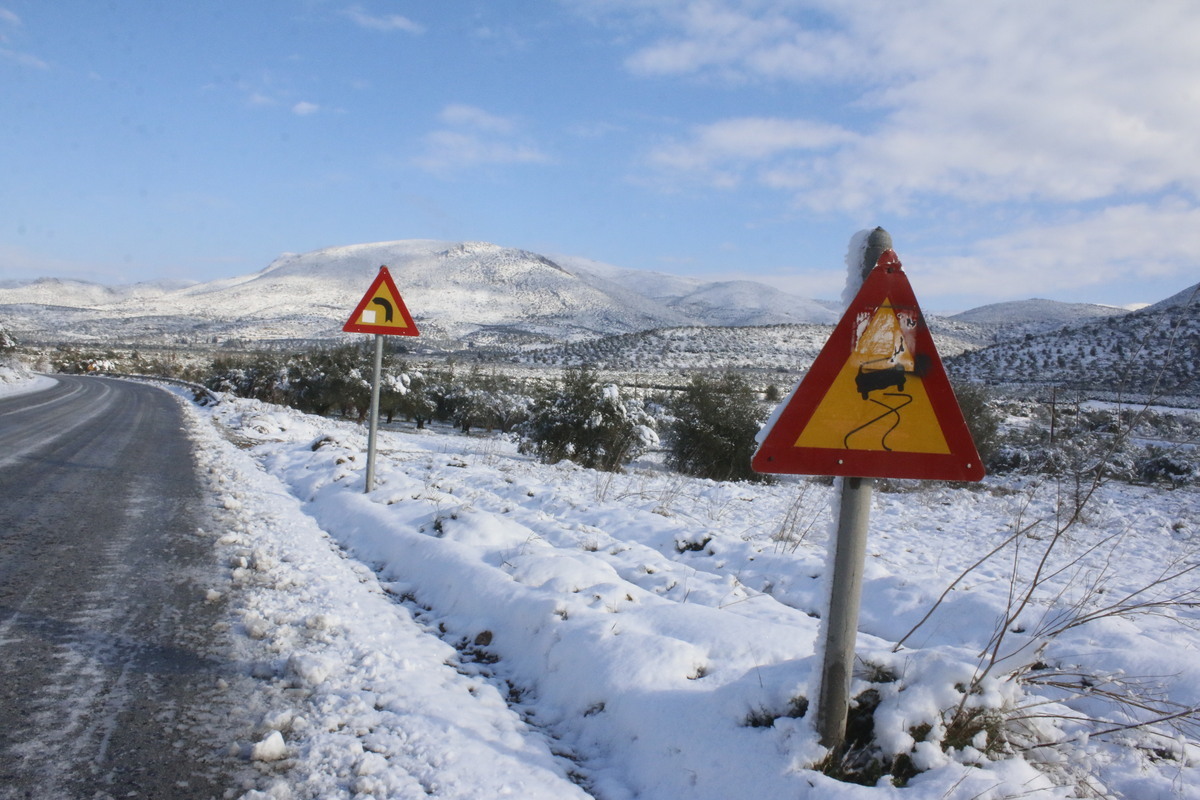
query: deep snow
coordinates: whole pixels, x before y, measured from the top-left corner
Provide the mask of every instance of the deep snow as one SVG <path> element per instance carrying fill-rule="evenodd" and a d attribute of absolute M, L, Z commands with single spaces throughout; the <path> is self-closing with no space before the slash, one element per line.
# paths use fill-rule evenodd
<path fill-rule="evenodd" d="M 362 427 L 228 396 L 214 408 L 198 410 L 198 439 L 241 522 L 224 543 L 240 552 L 232 577 L 258 586 L 241 626 L 277 655 L 276 681 L 296 690 L 267 749 L 286 753 L 278 796 L 598 797 L 610 800 L 734 797 L 908 798 L 1067 797 L 1084 783 L 1118 798 L 1200 798 L 1195 742 L 1174 731 L 1089 735 L 1129 719 L 1097 699 L 989 678 L 970 702 L 1029 718 L 1012 730 L 1057 745 L 1020 753 L 983 754 L 984 738 L 948 750 L 913 736 L 923 723 L 940 732 L 947 710 L 958 704 L 1009 596 L 1011 556 L 971 572 L 897 653 L 892 648 L 964 569 L 1021 525 L 1040 518 L 1018 560 L 1023 572 L 1057 512 L 1057 485 L 991 480 L 975 490 L 934 484 L 875 496 L 858 653 L 863 669 L 851 693 L 879 691 L 875 739 L 887 753 L 908 753 L 921 772 L 904 788 L 843 784 L 810 769 L 822 756 L 809 717 L 788 716 L 796 698 L 812 696 L 832 487 L 801 479 L 766 487 L 686 479 L 645 462 L 617 475 L 530 461 L 504 438 L 397 429 L 381 432 L 376 491 L 362 493 L 365 439 Z M 1039 622 L 1090 600 L 1082 591 L 1093 580 L 1111 597 L 1152 582 L 1165 562 L 1195 558 L 1200 509 L 1195 494 L 1109 484 L 1103 487 L 1065 545 L 1082 566 L 1066 570 L 1039 595 L 1009 637 L 1014 653 L 996 676 L 1033 661 L 1151 685 L 1181 707 L 1200 704 L 1195 607 L 1097 621 L 1064 634 L 1041 653 L 1027 647 Z M 1099 537 L 1116 533 L 1112 546 L 1084 555 Z M 1113 724 L 1078 721 L 1085 712 Z"/>

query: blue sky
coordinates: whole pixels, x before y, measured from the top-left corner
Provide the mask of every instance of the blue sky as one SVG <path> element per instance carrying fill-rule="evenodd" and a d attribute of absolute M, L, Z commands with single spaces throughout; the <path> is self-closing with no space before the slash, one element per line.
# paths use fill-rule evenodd
<path fill-rule="evenodd" d="M 178 3 L 153 0 L 0 0 L 0 279 L 56 276 L 120 283 L 167 278 L 206 280 L 258 271 L 282 252 L 409 238 L 475 240 L 708 279 L 754 278 L 806 297 L 837 298 L 842 288 L 846 246 L 856 230 L 881 225 L 889 230 L 923 307 L 948 310 L 1029 297 L 1120 304 L 1156 301 L 1200 279 L 1200 4 L 1184 0 L 1137 3 L 1108 0 L 630 0 L 270 0 Z"/>

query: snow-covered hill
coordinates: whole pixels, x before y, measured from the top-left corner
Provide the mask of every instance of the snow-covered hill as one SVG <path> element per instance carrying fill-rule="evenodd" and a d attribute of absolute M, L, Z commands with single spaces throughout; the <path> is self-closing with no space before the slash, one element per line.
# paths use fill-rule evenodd
<path fill-rule="evenodd" d="M 802 298 L 760 283 L 749 280 L 705 282 L 698 279 L 655 272 L 622 268 L 587 259 L 565 256 L 555 256 L 556 261 L 586 280 L 589 275 L 596 276 L 674 309 L 691 321 L 709 325 L 742 326 L 815 323 L 835 324 L 840 311 L 840 305 L 834 302 Z"/>
<path fill-rule="evenodd" d="M 154 283 L 117 287 L 54 279 L 0 283 L 0 325 L 22 344 L 214 345 L 229 342 L 302 346 L 305 341 L 347 339 L 340 329 L 382 265 L 388 266 L 423 335 L 410 345 L 426 353 L 473 351 L 481 357 L 556 365 L 590 363 L 621 370 L 754 369 L 802 371 L 816 354 L 838 316 L 836 304 L 791 295 L 752 281 L 705 282 L 694 278 L 633 270 L 571 256 L 547 256 L 488 243 L 407 240 L 328 248 L 302 254 L 284 254 L 258 273 L 200 284 Z M 1116 308 L 1037 299 L 989 305 L 946 318 L 929 318 L 943 357 L 954 357 L 957 374 L 985 382 L 1066 384 L 1101 392 L 1200 396 L 1195 286 L 1135 313 Z"/>
<path fill-rule="evenodd" d="M 755 370 L 778 371 L 798 376 L 814 360 L 833 330 L 833 324 L 776 324 L 755 326 L 688 326 L 644 331 L 564 344 L 556 347 L 529 351 L 519 356 L 525 363 L 558 366 L 593 365 L 602 369 L 631 372 L 704 370 L 714 372 L 729 370 Z M 934 319 L 931 324 L 939 354 L 944 357 L 969 351 L 979 346 L 978 337 L 964 336 L 958 325 L 945 329 Z"/>
<path fill-rule="evenodd" d="M 16 303 L 85 308 L 106 305 L 132 299 L 146 300 L 193 285 L 191 281 L 164 281 L 146 282 L 122 286 L 107 286 L 91 282 L 48 277 L 29 281 L 0 281 L 0 305 Z"/>
<path fill-rule="evenodd" d="M 1200 397 L 1200 283 L 1163 301 L 1131 313 L 1115 315 L 1036 334 L 1028 332 L 1022 339 L 1003 341 L 989 347 L 964 354 L 952 360 L 953 371 L 975 381 L 1015 385 L 1049 385 L 1077 389 L 1089 396 L 1108 396 L 1136 401 L 1171 399 L 1175 401 Z"/>
<path fill-rule="evenodd" d="M 304 254 L 284 254 L 257 274 L 182 287 L 152 286 L 113 288 L 75 282 L 49 280 L 0 286 L 0 314 L 20 338 L 35 341 L 124 341 L 132 343 L 208 342 L 225 340 L 316 339 L 334 338 L 381 265 L 388 266 L 423 334 L 422 345 L 452 349 L 475 344 L 516 346 L 532 343 L 557 343 L 656 328 L 686 325 L 742 325 L 787 322 L 828 322 L 833 314 L 819 303 L 747 281 L 714 285 L 690 279 L 634 281 L 618 268 L 588 270 L 583 259 L 575 259 L 569 269 L 540 254 L 486 243 L 409 240 L 322 249 Z M 668 293 L 651 295 L 640 290 L 653 286 L 673 286 Z"/>
<path fill-rule="evenodd" d="M 1006 302 L 986 305 L 954 315 L 949 319 L 989 328 L 996 333 L 997 338 L 1016 338 L 1027 333 L 1036 333 L 1104 318 L 1127 315 L 1127 309 L 1101 305 L 1080 303 L 1068 303 L 1036 298 L 1027 300 Z"/>
<path fill-rule="evenodd" d="M 1188 307 L 1194 308 L 1200 301 L 1200 282 L 1168 298 L 1146 307 L 1140 311 L 1151 313 L 1175 308 Z"/>

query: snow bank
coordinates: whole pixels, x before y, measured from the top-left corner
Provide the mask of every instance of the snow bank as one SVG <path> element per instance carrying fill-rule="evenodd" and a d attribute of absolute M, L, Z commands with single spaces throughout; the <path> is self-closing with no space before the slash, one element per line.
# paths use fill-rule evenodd
<path fill-rule="evenodd" d="M 1054 496 L 1038 486 L 990 484 L 982 490 L 936 486 L 874 497 L 854 696 L 871 689 L 877 699 L 875 740 L 884 755 L 909 758 L 919 771 L 904 788 L 841 783 L 812 769 L 824 754 L 803 711 L 813 686 L 831 489 L 818 481 L 789 481 L 771 486 L 713 483 L 646 469 L 617 475 L 529 461 L 503 438 L 394 430 L 380 432 L 375 492 L 363 494 L 365 434 L 360 427 L 228 397 L 204 413 L 244 451 L 207 434 L 212 468 L 227 472 L 227 501 L 243 521 L 228 544 L 245 552 L 233 573 L 261 588 L 243 615 L 244 632 L 275 649 L 275 677 L 301 697 L 278 725 L 281 741 L 266 734 L 252 745 L 281 758 L 289 788 L 302 797 L 396 796 L 602 798 L 606 800 L 722 800 L 737 796 L 839 798 L 1067 797 L 1081 781 L 1130 796 L 1200 798 L 1195 742 L 1169 734 L 1121 733 L 1095 737 L 1082 716 L 1110 713 L 1100 700 L 1003 679 L 1015 666 L 1052 663 L 1066 674 L 1076 662 L 1118 676 L 1145 676 L 1174 704 L 1200 702 L 1197 610 L 1181 607 L 1159 616 L 1097 619 L 1038 649 L 1037 627 L 1088 601 L 1086 586 L 1100 574 L 1106 593 L 1132 592 L 1173 558 L 1194 558 L 1200 515 L 1195 493 L 1107 486 L 1065 547 L 1081 566 L 1060 565 L 1062 580 L 1006 633 L 1009 664 L 978 681 L 978 667 L 1009 598 L 1011 560 L 986 565 L 955 582 L 964 569 L 1009 537 L 1016 522 L 1054 518 Z M 1053 746 L 1020 753 L 993 744 L 983 727 L 950 747 L 949 716 L 956 707 L 1029 718 L 1020 730 Z M 1107 562 L 1087 559 L 1089 541 L 1119 530 L 1119 549 Z M 897 651 L 895 645 L 953 583 L 954 589 Z"/>
<path fill-rule="evenodd" d="M 18 363 L 6 363 L 0 362 L 0 397 L 7 397 L 39 391 L 55 385 L 56 380 L 50 376 L 34 374 Z"/>

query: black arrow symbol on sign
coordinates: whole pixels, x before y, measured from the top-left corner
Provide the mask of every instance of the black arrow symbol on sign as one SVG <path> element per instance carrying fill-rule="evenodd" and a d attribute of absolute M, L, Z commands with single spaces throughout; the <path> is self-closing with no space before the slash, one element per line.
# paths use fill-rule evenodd
<path fill-rule="evenodd" d="M 383 307 L 385 314 L 385 322 L 392 322 L 393 318 L 393 308 L 391 303 L 386 299 L 377 297 L 372 300 L 372 304 L 377 304 Z"/>

